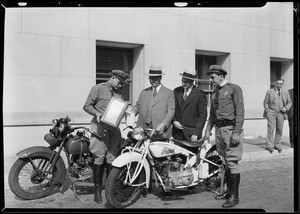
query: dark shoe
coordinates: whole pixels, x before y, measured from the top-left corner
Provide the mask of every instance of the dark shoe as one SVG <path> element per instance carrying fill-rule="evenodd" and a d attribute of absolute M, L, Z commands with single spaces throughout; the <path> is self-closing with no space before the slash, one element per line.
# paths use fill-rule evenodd
<path fill-rule="evenodd" d="M 227 201 L 221 206 L 224 208 L 229 208 L 234 206 L 238 204 L 239 203 L 239 199 L 237 198 L 233 195 L 231 195 Z"/>
<path fill-rule="evenodd" d="M 268 150 L 272 155 L 272 152 L 275 150 L 273 148 L 267 147 L 266 146 L 266 150 Z"/>
<path fill-rule="evenodd" d="M 279 153 L 281 153 L 282 149 L 279 147 L 274 147 L 274 149 L 278 150 Z"/>

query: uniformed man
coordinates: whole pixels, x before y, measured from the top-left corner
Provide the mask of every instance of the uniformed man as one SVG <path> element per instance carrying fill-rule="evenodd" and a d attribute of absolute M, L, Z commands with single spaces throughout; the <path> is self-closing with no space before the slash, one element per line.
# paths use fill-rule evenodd
<path fill-rule="evenodd" d="M 112 76 L 107 82 L 98 84 L 92 87 L 83 108 L 85 111 L 93 116 L 91 123 L 91 130 L 99 134 L 101 138 L 96 137 L 95 135 L 91 135 L 90 142 L 90 150 L 94 157 L 95 161 L 93 167 L 93 171 L 95 191 L 94 200 L 97 203 L 102 203 L 101 189 L 103 172 L 104 172 L 104 162 L 106 162 L 106 174 L 108 175 L 111 168 L 111 162 L 115 159 L 122 140 L 120 129 L 118 129 L 114 132 L 106 128 L 100 121 L 100 120 L 106 109 L 112 97 L 123 99 L 122 94 L 122 87 L 126 82 L 126 80 L 130 75 L 120 70 L 112 70 Z"/>
<path fill-rule="evenodd" d="M 229 82 L 224 78 L 227 74 L 226 70 L 220 66 L 216 65 L 211 65 L 208 73 L 207 74 L 217 87 L 212 96 L 210 114 L 204 138 L 208 138 L 211 134 L 211 129 L 215 127 L 215 138 L 217 150 L 221 156 L 223 156 L 226 164 L 225 171 L 225 179 L 227 182 L 227 189 L 224 193 L 215 197 L 217 200 L 222 199 L 226 199 L 226 201 L 222 207 L 227 208 L 232 207 L 239 203 L 239 198 L 238 194 L 240 179 L 240 170 L 238 164 L 242 157 L 242 147 L 241 134 L 244 121 L 244 106 L 242 89 L 237 85 Z"/>

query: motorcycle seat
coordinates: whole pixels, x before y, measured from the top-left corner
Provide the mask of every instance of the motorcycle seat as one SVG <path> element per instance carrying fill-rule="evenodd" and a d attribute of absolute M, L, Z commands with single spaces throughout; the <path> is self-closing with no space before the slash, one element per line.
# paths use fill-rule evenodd
<path fill-rule="evenodd" d="M 189 141 L 178 140 L 176 139 L 172 139 L 173 142 L 180 145 L 185 145 L 185 146 L 193 148 L 202 146 L 203 143 L 199 142 Z"/>

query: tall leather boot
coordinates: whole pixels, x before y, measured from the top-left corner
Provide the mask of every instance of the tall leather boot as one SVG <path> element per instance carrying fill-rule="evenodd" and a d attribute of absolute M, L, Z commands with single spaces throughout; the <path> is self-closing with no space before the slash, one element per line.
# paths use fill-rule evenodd
<path fill-rule="evenodd" d="M 101 204 L 102 203 L 102 199 L 101 192 L 102 192 L 101 188 L 102 182 L 102 178 L 104 170 L 104 168 L 103 164 L 94 164 L 93 167 L 93 180 L 95 188 L 94 197 L 94 201 Z"/>
<path fill-rule="evenodd" d="M 218 195 L 214 198 L 217 200 L 228 199 L 230 197 L 231 193 L 231 184 L 230 173 L 230 169 L 225 169 L 225 178 L 227 186 L 227 190 L 221 195 Z"/>
<path fill-rule="evenodd" d="M 231 194 L 229 198 L 223 205 L 222 207 L 225 208 L 229 208 L 234 206 L 239 203 L 239 189 L 240 177 L 240 173 L 236 174 L 230 174 L 231 184 Z"/>
<path fill-rule="evenodd" d="M 107 163 L 106 162 L 106 167 L 105 165 L 106 171 L 106 179 L 107 179 L 112 168 L 112 165 Z"/>

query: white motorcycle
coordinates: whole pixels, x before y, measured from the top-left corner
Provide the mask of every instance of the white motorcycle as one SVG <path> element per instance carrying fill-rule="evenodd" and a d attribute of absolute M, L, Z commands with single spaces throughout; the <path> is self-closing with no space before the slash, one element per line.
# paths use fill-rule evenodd
<path fill-rule="evenodd" d="M 156 138 L 155 129 L 149 129 L 145 130 L 140 127 L 135 127 L 129 135 L 126 141 L 128 145 L 123 148 L 120 155 L 112 162 L 113 167 L 108 177 L 105 189 L 105 196 L 108 204 L 114 208 L 125 208 L 136 202 L 141 196 L 141 195 L 151 191 L 152 181 L 155 181 L 156 187 L 160 186 L 166 192 L 185 188 L 189 190 L 194 188 L 199 185 L 206 185 L 210 187 L 217 188 L 216 194 L 222 194 L 224 181 L 224 160 L 218 153 L 215 145 L 211 145 L 208 139 L 196 142 L 190 142 L 177 140 L 172 138 L 168 139 Z M 195 148 L 199 150 L 196 153 L 189 151 Z"/>

